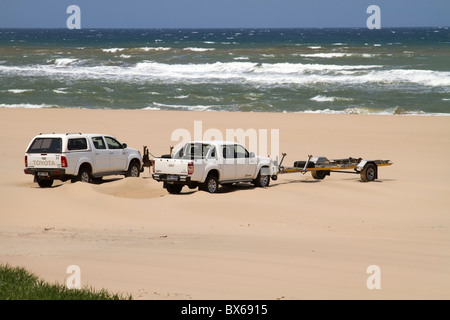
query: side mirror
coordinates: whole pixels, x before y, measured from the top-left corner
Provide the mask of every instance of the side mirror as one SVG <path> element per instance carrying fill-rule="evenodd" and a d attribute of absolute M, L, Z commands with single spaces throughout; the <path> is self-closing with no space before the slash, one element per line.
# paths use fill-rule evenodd
<path fill-rule="evenodd" d="M 123 143 L 122 146 L 123 149 L 126 149 L 127 148 L 127 144 L 125 143 Z"/>
<path fill-rule="evenodd" d="M 250 158 L 255 158 L 255 153 L 254 152 L 250 152 Z"/>

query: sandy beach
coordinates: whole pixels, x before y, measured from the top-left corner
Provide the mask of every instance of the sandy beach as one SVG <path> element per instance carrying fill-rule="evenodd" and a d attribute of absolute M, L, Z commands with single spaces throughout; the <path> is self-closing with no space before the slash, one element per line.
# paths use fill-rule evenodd
<path fill-rule="evenodd" d="M 244 113 L 123 110 L 42 109 L 0 108 L 0 204 L 0 263 L 25 267 L 50 282 L 65 283 L 67 266 L 80 266 L 82 285 L 130 294 L 136 299 L 408 299 L 450 299 L 450 171 L 446 169 L 450 161 L 450 117 L 423 116 L 334 115 L 294 113 Z M 23 174 L 25 149 L 32 138 L 41 132 L 77 132 L 110 134 L 142 152 L 144 145 L 156 156 L 169 153 L 172 132 L 180 127 L 193 132 L 195 121 L 202 121 L 203 130 L 214 128 L 225 133 L 226 129 L 279 129 L 280 151 L 287 153 L 284 165 L 291 165 L 297 160 L 306 160 L 309 154 L 331 158 L 361 157 L 365 159 L 390 159 L 395 165 L 380 169 L 378 181 L 363 184 L 357 175 L 333 174 L 320 182 L 300 173 L 282 175 L 267 188 L 254 188 L 251 184 L 222 189 L 215 195 L 184 188 L 181 195 L 169 195 L 159 182 L 153 181 L 147 167 L 140 178 L 107 177 L 100 185 L 56 181 L 51 189 L 40 189 L 31 176 Z M 367 268 L 372 265 L 380 266 L 381 289 L 369 290 Z"/>

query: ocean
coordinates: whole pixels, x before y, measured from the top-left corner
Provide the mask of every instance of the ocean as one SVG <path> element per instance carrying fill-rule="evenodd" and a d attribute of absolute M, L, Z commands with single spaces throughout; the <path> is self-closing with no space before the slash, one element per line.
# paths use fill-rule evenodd
<path fill-rule="evenodd" d="M 450 115 L 450 31 L 448 27 L 438 28 L 387 28 L 371 30 L 365 28 L 337 29 L 84 29 L 78 30 L 56 29 L 0 29 L 0 107 L 45 108 L 71 108 L 224 111 L 351 114 Z"/>

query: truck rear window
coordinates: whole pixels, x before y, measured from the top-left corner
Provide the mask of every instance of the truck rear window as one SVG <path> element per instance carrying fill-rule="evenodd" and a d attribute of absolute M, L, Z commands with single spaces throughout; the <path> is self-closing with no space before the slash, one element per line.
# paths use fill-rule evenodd
<path fill-rule="evenodd" d="M 28 150 L 27 153 L 61 153 L 62 149 L 62 139 L 60 138 L 36 138 L 31 145 Z"/>
<path fill-rule="evenodd" d="M 205 159 L 208 154 L 209 150 L 214 149 L 211 153 L 211 157 L 215 157 L 215 148 L 211 145 L 207 144 L 195 143 L 185 145 L 174 157 L 174 158 L 179 159 L 192 159 L 190 160 L 199 159 Z"/>

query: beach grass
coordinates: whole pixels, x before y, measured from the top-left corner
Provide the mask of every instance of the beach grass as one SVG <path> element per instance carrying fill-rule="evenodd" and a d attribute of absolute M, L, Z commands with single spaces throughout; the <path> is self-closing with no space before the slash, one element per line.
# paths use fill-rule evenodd
<path fill-rule="evenodd" d="M 79 289 L 69 289 L 65 286 L 57 283 L 53 284 L 48 283 L 41 279 L 36 275 L 21 267 L 13 267 L 7 264 L 0 264 L 0 300 L 132 300 L 131 295 L 127 295 L 112 293 L 105 289 L 97 290 L 87 287 Z"/>

